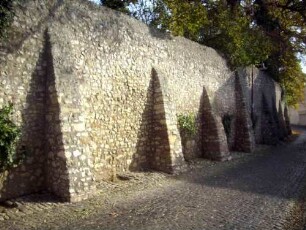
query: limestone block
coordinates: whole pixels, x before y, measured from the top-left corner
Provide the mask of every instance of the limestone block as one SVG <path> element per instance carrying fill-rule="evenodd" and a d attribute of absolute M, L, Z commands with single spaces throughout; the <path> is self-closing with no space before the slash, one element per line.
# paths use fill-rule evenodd
<path fill-rule="evenodd" d="M 78 150 L 76 150 L 72 152 L 72 154 L 75 158 L 80 156 L 82 153 Z"/>
<path fill-rule="evenodd" d="M 81 132 L 86 131 L 85 123 L 78 123 L 76 124 L 72 124 L 72 127 L 74 131 Z"/>

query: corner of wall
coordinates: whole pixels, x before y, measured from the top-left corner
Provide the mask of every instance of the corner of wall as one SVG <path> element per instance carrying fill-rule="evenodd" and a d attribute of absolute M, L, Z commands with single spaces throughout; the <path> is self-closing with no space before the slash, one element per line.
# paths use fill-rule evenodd
<path fill-rule="evenodd" d="M 46 88 L 47 92 L 46 107 L 46 151 L 48 155 L 47 174 L 47 182 L 46 187 L 63 199 L 69 201 L 77 201 L 85 199 L 94 193 L 95 189 L 90 153 L 84 150 L 83 146 L 86 141 L 86 132 L 85 121 L 82 112 L 82 107 L 76 102 L 81 100 L 72 100 L 72 97 L 77 97 L 77 82 L 72 88 L 71 80 L 75 76 L 71 75 L 62 76 L 62 69 L 65 63 L 59 61 L 60 54 L 53 55 L 53 45 L 56 45 L 56 41 L 53 41 L 51 46 L 52 34 L 46 33 L 45 48 L 46 46 L 46 59 L 47 77 Z M 65 93 L 65 100 L 58 95 Z"/>

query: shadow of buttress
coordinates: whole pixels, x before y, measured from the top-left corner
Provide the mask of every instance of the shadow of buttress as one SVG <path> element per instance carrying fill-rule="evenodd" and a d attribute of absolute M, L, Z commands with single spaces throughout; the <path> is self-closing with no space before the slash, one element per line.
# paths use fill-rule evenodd
<path fill-rule="evenodd" d="M 155 69 L 152 69 L 150 82 L 147 91 L 147 97 L 144 110 L 143 110 L 141 122 L 137 137 L 136 152 L 132 158 L 132 162 L 129 168 L 131 171 L 148 170 L 152 170 L 163 171 L 168 173 L 172 173 L 171 160 L 171 152 L 168 133 L 168 129 L 166 121 L 165 103 L 164 99 L 163 90 L 162 91 L 160 80 Z"/>
<path fill-rule="evenodd" d="M 150 159 L 152 159 L 154 150 L 153 148 L 154 144 L 152 139 L 153 133 L 153 119 L 154 113 L 153 115 L 154 93 L 154 81 L 152 77 L 151 77 L 149 85 L 147 89 L 146 96 L 146 101 L 144 105 L 144 109 L 142 113 L 140 124 L 137 136 L 136 151 L 132 157 L 132 161 L 129 167 L 129 170 L 134 171 L 145 171 L 151 169 Z"/>
<path fill-rule="evenodd" d="M 60 123 L 60 109 L 56 90 L 50 39 L 46 30 L 44 34 L 44 46 L 39 56 L 33 73 L 32 74 L 28 93 L 26 97 L 26 103 L 22 115 L 22 133 L 19 145 L 25 146 L 27 152 L 27 156 L 24 162 L 19 166 L 9 171 L 3 182 L 1 192 L 1 200 L 4 200 L 27 194 L 45 191 L 49 191 L 59 196 L 64 200 L 68 200 L 69 188 L 69 184 L 66 161 L 64 157 L 59 155 L 64 149 L 63 140 Z"/>
<path fill-rule="evenodd" d="M 303 152 L 296 151 L 294 145 L 289 144 L 288 146 L 282 145 L 265 150 L 257 149 L 254 155 L 248 155 L 244 158 L 240 159 L 235 159 L 235 163 L 220 162 L 215 165 L 213 170 L 206 168 L 201 168 L 199 172 L 192 177 L 183 174 L 179 179 L 209 187 L 240 191 L 252 194 L 257 194 L 288 199 L 296 198 L 297 194 L 297 186 L 299 186 L 297 173 L 303 173 L 304 168 L 303 163 L 305 157 Z M 242 150 L 240 143 L 247 144 L 251 147 L 251 139 L 243 134 L 246 133 L 248 124 L 247 113 L 247 105 L 245 101 L 238 101 L 242 99 L 242 88 L 236 75 L 232 80 L 221 87 L 217 93 L 218 101 L 214 101 L 213 107 L 218 108 L 221 115 L 227 113 L 234 116 L 231 125 L 231 129 L 233 129 L 233 144 L 232 148 Z M 255 108 L 257 119 L 255 126 L 259 131 L 258 135 L 267 140 L 257 139 L 262 143 L 271 144 L 278 139 L 277 109 L 276 104 L 275 86 L 272 84 L 264 91 L 262 88 L 263 82 L 257 82 L 254 100 L 256 104 Z M 209 141 L 218 132 L 206 133 L 207 129 L 211 131 L 221 122 L 208 122 L 214 119 L 214 114 L 210 113 L 211 107 L 208 96 L 204 89 L 201 105 L 202 122 L 203 126 L 202 131 L 207 142 L 203 141 L 203 151 L 205 157 L 205 144 L 214 143 Z M 232 108 L 229 99 L 222 101 L 223 95 L 230 90 L 235 85 L 235 89 L 232 93 L 233 101 Z M 243 109 L 242 113 L 237 117 L 237 113 Z M 219 151 L 217 143 L 214 147 Z M 293 151 L 288 158 L 289 151 Z M 236 126 L 241 125 L 241 127 Z"/>

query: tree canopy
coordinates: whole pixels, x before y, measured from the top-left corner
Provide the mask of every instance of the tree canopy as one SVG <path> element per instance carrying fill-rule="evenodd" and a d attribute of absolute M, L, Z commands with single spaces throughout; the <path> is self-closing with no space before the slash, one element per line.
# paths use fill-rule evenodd
<path fill-rule="evenodd" d="M 118 0 L 110 2 L 118 3 L 110 7 L 122 10 L 122 6 L 126 12 L 150 25 L 166 31 L 170 31 L 174 35 L 179 35 L 221 51 L 227 58 L 231 67 L 235 68 L 239 66 L 257 65 L 263 63 L 267 66 L 267 70 L 274 79 L 280 83 L 286 93 L 286 99 L 288 104 L 294 106 L 303 98 L 303 91 L 306 78 L 299 64 L 299 59 L 297 54 L 306 54 L 306 2 L 301 0 L 190 0 Z"/>

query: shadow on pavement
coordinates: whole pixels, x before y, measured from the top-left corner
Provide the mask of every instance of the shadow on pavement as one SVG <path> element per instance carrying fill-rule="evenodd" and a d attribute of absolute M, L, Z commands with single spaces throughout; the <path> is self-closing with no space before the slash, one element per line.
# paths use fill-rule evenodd
<path fill-rule="evenodd" d="M 306 161 L 306 138 L 305 127 L 300 127 L 299 130 L 304 132 L 293 142 L 272 147 L 268 150 L 259 150 L 255 151 L 254 155 L 250 157 L 243 157 L 232 162 L 222 162 L 216 163 L 211 169 L 198 169 L 189 175 L 189 174 L 179 176 L 178 179 L 187 180 L 188 182 L 202 184 L 203 186 L 207 186 L 219 188 L 224 188 L 232 190 L 237 190 L 249 193 L 253 193 L 277 197 L 289 199 L 293 198 L 297 196 L 301 185 L 301 180 L 305 177 Z M 204 172 L 199 174 L 198 170 L 202 170 Z"/>

